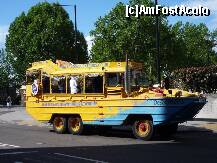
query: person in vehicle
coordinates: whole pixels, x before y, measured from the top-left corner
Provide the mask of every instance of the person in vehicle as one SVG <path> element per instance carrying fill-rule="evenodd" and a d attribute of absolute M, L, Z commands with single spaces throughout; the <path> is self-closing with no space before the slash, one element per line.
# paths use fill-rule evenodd
<path fill-rule="evenodd" d="M 42 81 L 43 89 L 43 93 L 50 93 L 50 78 L 46 76 L 44 76 Z"/>
<path fill-rule="evenodd" d="M 78 93 L 78 88 L 77 90 L 78 85 L 75 77 L 71 77 L 70 82 L 70 86 L 71 94 L 75 94 Z"/>
<path fill-rule="evenodd" d="M 58 82 L 58 89 L 59 93 L 65 93 L 65 79 L 60 79 Z"/>

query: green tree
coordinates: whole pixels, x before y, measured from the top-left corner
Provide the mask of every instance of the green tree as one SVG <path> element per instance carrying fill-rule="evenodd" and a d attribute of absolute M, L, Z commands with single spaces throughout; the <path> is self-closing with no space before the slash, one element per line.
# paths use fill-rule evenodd
<path fill-rule="evenodd" d="M 57 3 L 51 3 L 44 2 L 38 4 L 34 6 L 29 10 L 27 14 L 23 13 L 12 22 L 9 29 L 9 33 L 6 39 L 6 50 L 11 64 L 14 69 L 16 76 L 20 82 L 24 80 L 25 70 L 29 67 L 29 63 L 31 63 L 35 61 L 51 59 L 53 60 L 59 59 L 69 61 L 75 63 L 83 63 L 88 61 L 87 44 L 82 33 L 77 30 L 77 39 L 76 50 L 75 47 L 75 32 L 74 27 L 72 21 L 70 21 L 69 16 L 65 10 Z"/>
<path fill-rule="evenodd" d="M 8 63 L 6 59 L 6 54 L 3 48 L 2 50 L 1 48 L 0 53 L 0 75 L 1 73 L 0 78 L 0 89 L 7 88 L 9 87 L 9 82 L 10 84 L 9 77 L 9 68 Z"/>
<path fill-rule="evenodd" d="M 210 32 L 208 28 L 205 24 L 201 23 L 197 25 L 188 22 L 184 24 L 180 22 L 176 22 L 171 29 L 172 33 L 174 33 L 175 38 L 176 46 L 180 46 L 177 48 L 181 50 L 176 52 L 179 53 L 183 53 L 185 56 L 184 64 L 181 64 L 185 67 L 202 66 L 209 64 L 213 64 L 216 63 L 217 55 L 216 51 L 214 49 L 216 43 L 215 39 L 216 41 L 217 36 L 215 31 L 211 32 Z"/>
<path fill-rule="evenodd" d="M 94 39 L 94 44 L 91 51 L 91 59 L 96 62 L 107 61 L 123 61 L 125 58 L 125 53 L 128 53 L 131 60 L 140 61 L 144 63 L 146 72 L 151 76 L 156 74 L 156 22 L 155 17 L 147 16 L 141 16 L 139 19 L 134 17 L 128 18 L 125 17 L 125 4 L 119 2 L 108 14 L 98 19 L 95 24 L 95 29 L 90 32 Z M 206 65 L 208 58 L 210 63 L 215 63 L 216 59 L 216 53 L 213 49 L 215 46 L 215 42 L 217 34 L 217 31 L 210 32 L 207 27 L 203 24 L 196 25 L 188 23 L 184 24 L 180 21 L 173 25 L 169 25 L 166 16 L 160 16 L 160 64 L 162 71 L 170 71 L 183 67 Z M 130 0 L 129 5 L 133 6 L 142 4 L 146 6 L 154 6 L 153 1 L 149 0 Z"/>
<path fill-rule="evenodd" d="M 118 3 L 108 14 L 103 17 L 101 17 L 96 21 L 95 25 L 95 29 L 91 31 L 91 34 L 94 38 L 94 44 L 92 48 L 92 60 L 97 61 L 124 60 L 125 53 L 129 53 L 131 59 L 137 59 L 141 58 L 141 54 L 144 54 L 146 58 L 148 53 L 153 51 L 154 43 L 153 37 L 151 37 L 155 35 L 155 27 L 154 29 L 155 23 L 153 17 L 144 17 L 141 19 L 133 18 L 135 17 L 127 18 L 125 16 L 125 5 L 122 3 Z M 153 4 L 150 1 L 144 0 L 140 1 L 140 5 L 143 2 L 149 6 Z M 133 5 L 134 1 L 129 4 Z M 146 52 L 146 54 L 141 52 Z"/>
<path fill-rule="evenodd" d="M 91 55 L 92 60 L 97 62 L 102 61 L 123 61 L 125 57 L 125 53 L 129 53 L 129 58 L 133 60 L 143 62 L 146 68 L 145 69 L 150 76 L 155 75 L 156 71 L 156 22 L 155 17 L 147 16 L 143 16 L 138 19 L 134 17 L 128 18 L 125 17 L 125 6 L 123 3 L 119 3 L 106 15 L 98 19 L 95 24 L 95 29 L 91 31 L 91 34 L 94 38 L 94 44 L 92 48 Z M 173 69 L 179 65 L 179 62 L 181 62 L 183 57 L 184 56 L 180 55 L 178 60 L 174 51 L 177 50 L 173 42 L 175 37 L 171 30 L 166 17 L 161 15 L 160 20 L 160 37 L 161 55 L 160 53 L 161 67 L 168 69 Z M 129 3 L 130 6 L 142 4 L 146 6 L 154 6 L 153 2 L 149 0 L 131 0 Z"/>

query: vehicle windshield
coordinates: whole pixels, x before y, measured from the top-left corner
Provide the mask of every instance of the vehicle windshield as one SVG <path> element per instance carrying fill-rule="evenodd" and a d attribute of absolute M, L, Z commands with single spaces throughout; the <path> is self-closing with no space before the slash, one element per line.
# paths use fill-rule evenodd
<path fill-rule="evenodd" d="M 135 70 L 131 70 L 130 73 L 131 71 L 130 77 L 131 75 L 131 86 L 148 86 L 149 84 L 148 78 L 146 77 L 145 73 L 140 70 L 141 71 Z"/>

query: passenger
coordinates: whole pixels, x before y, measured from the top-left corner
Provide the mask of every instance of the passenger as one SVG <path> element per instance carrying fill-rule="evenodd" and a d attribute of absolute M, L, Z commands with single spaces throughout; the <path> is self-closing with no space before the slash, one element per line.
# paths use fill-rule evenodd
<path fill-rule="evenodd" d="M 79 76 L 77 79 L 78 86 L 77 87 L 77 93 L 81 93 L 83 88 L 83 82 L 81 78 Z"/>
<path fill-rule="evenodd" d="M 39 80 L 37 79 L 35 79 L 33 83 L 34 84 L 40 85 L 39 84 Z"/>
<path fill-rule="evenodd" d="M 65 80 L 64 79 L 60 79 L 58 83 L 58 87 L 59 93 L 65 93 Z"/>
<path fill-rule="evenodd" d="M 78 93 L 78 89 L 77 88 L 78 85 L 77 84 L 76 78 L 75 77 L 71 77 L 70 82 L 70 86 L 71 94 L 75 94 Z"/>
<path fill-rule="evenodd" d="M 87 77 L 86 80 L 86 84 L 85 93 L 94 93 L 93 83 L 93 79 L 89 77 Z"/>
<path fill-rule="evenodd" d="M 43 93 L 50 93 L 50 78 L 46 76 L 44 77 L 42 83 L 43 81 Z"/>

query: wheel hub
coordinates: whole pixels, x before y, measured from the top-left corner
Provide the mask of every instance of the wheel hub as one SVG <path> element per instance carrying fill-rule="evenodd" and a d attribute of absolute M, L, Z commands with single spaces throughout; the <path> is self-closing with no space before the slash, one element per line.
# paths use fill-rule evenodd
<path fill-rule="evenodd" d="M 63 120 L 61 118 L 57 118 L 55 121 L 55 125 L 57 129 L 61 129 L 63 126 Z"/>
<path fill-rule="evenodd" d="M 146 132 L 146 125 L 144 123 L 140 123 L 142 124 L 139 124 L 139 129 L 144 132 L 145 130 Z"/>
<path fill-rule="evenodd" d="M 139 122 L 137 126 L 137 133 L 142 136 L 147 134 L 149 131 L 149 129 L 148 124 L 147 124 L 144 122 Z"/>
<path fill-rule="evenodd" d="M 71 126 L 74 131 L 75 131 L 79 130 L 80 126 L 80 124 L 78 120 L 77 119 L 73 119 L 72 121 L 71 119 Z"/>

